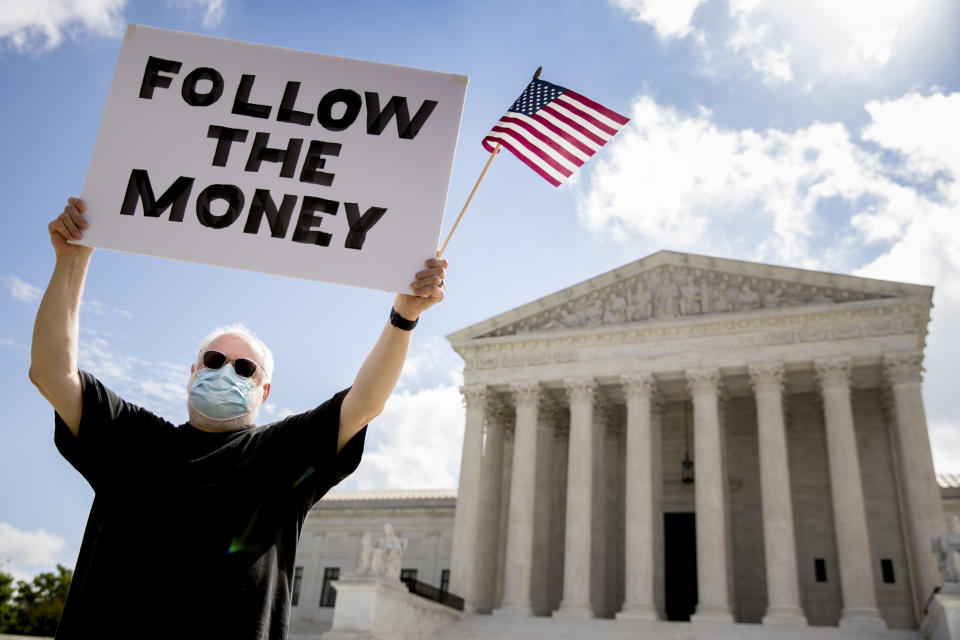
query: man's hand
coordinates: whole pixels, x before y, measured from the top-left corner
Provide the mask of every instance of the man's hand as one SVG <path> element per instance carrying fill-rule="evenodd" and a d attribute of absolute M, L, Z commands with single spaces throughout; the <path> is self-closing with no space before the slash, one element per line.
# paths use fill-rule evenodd
<path fill-rule="evenodd" d="M 70 197 L 63 212 L 48 225 L 51 243 L 58 258 L 88 255 L 93 252 L 93 247 L 69 244 L 68 240 L 80 240 L 83 236 L 83 230 L 88 229 L 89 225 L 82 213 L 86 211 L 86 205 L 80 198 Z"/>
<path fill-rule="evenodd" d="M 411 321 L 418 319 L 421 313 L 444 299 L 446 289 L 445 284 L 447 260 L 440 258 L 431 258 L 424 263 L 427 268 L 417 273 L 414 281 L 411 285 L 411 294 L 398 294 L 394 304 L 395 309 L 400 316 Z"/>

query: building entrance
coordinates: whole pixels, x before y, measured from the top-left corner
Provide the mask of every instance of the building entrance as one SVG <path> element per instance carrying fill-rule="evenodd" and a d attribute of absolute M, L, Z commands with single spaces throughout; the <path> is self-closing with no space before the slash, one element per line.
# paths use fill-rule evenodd
<path fill-rule="evenodd" d="M 673 621 L 688 621 L 695 610 L 698 600 L 697 583 L 695 513 L 665 513 L 664 518 L 664 557 L 665 579 L 665 611 L 667 619 Z"/>

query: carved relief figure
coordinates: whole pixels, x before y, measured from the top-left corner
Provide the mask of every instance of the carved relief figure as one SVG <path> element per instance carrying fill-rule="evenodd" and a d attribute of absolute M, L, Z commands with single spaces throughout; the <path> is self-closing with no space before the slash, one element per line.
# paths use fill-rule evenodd
<path fill-rule="evenodd" d="M 701 313 L 701 293 L 700 288 L 695 282 L 693 276 L 688 276 L 686 284 L 681 287 L 680 313 L 683 315 L 693 315 Z"/>
<path fill-rule="evenodd" d="M 655 305 L 655 315 L 658 317 L 674 317 L 679 315 L 678 299 L 679 297 L 679 287 L 668 277 L 662 279 L 656 290 Z"/>
<path fill-rule="evenodd" d="M 757 292 L 753 291 L 747 283 L 744 283 L 737 298 L 737 309 L 742 310 L 758 309 L 761 305 L 760 297 Z"/>
<path fill-rule="evenodd" d="M 782 288 L 778 286 L 772 292 L 765 294 L 763 301 L 763 306 L 766 308 L 775 308 L 780 306 L 782 302 Z"/>
<path fill-rule="evenodd" d="M 636 287 L 631 295 L 630 304 L 628 308 L 628 319 L 631 321 L 645 320 L 651 317 L 653 313 L 653 301 L 651 292 L 645 288 L 643 281 L 638 281 Z"/>
<path fill-rule="evenodd" d="M 594 326 L 601 323 L 603 316 L 603 305 L 599 299 L 595 299 L 584 311 L 584 318 L 586 326 Z"/>
<path fill-rule="evenodd" d="M 711 291 L 710 309 L 714 312 L 725 312 L 730 310 L 731 308 L 728 297 L 727 287 L 725 283 L 722 283 Z"/>
<path fill-rule="evenodd" d="M 625 298 L 614 293 L 610 293 L 607 299 L 606 307 L 603 316 L 603 323 L 621 323 L 626 322 L 626 308 L 627 306 Z"/>

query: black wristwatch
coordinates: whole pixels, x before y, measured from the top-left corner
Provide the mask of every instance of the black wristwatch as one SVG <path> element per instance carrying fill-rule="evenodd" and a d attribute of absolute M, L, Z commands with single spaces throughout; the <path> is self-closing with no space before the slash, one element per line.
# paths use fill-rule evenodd
<path fill-rule="evenodd" d="M 417 324 L 418 320 L 419 319 L 411 321 L 404 318 L 393 308 L 391 308 L 390 317 L 390 322 L 393 326 L 405 331 L 412 331 Z"/>

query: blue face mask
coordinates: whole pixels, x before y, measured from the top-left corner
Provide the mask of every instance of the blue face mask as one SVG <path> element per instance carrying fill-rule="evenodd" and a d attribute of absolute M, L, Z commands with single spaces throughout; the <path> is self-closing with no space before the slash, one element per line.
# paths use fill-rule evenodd
<path fill-rule="evenodd" d="M 200 370 L 190 389 L 189 397 L 191 405 L 204 417 L 215 420 L 228 420 L 242 416 L 249 411 L 251 394 L 255 386 L 252 379 L 239 376 L 231 364 L 225 364 L 218 369 L 205 368 Z"/>

